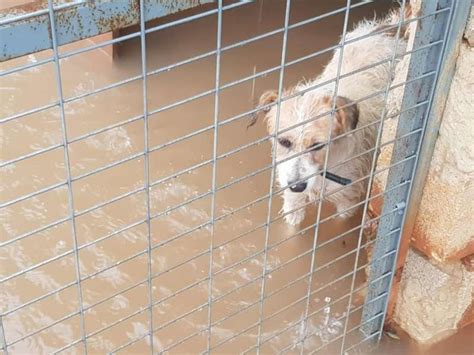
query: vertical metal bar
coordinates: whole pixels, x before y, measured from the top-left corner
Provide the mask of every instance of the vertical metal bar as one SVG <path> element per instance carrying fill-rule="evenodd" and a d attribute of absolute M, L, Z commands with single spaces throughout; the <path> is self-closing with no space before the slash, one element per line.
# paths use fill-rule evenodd
<path fill-rule="evenodd" d="M 278 89 L 277 108 L 275 129 L 272 133 L 273 145 L 272 154 L 272 164 L 269 188 L 269 199 L 267 209 L 267 217 L 265 227 L 264 261 L 262 267 L 262 277 L 260 295 L 259 312 L 257 336 L 257 352 L 259 355 L 262 335 L 263 309 L 266 280 L 266 274 L 268 250 L 269 236 L 272 206 L 276 166 L 276 151 L 277 139 L 279 128 L 279 122 L 281 110 L 281 106 L 284 81 L 285 68 L 288 34 L 288 30 L 291 5 L 291 0 L 287 0 L 286 3 L 283 40 L 282 46 L 281 61 Z"/>
<path fill-rule="evenodd" d="M 152 354 L 154 353 L 153 332 L 153 304 L 152 271 L 152 251 L 151 228 L 150 193 L 150 178 L 149 145 L 149 121 L 148 112 L 147 89 L 147 67 L 146 44 L 145 21 L 145 0 L 138 0 L 140 4 L 140 31 L 141 53 L 142 79 L 143 110 L 144 128 L 144 182 L 146 194 L 146 220 L 148 239 L 147 249 L 148 259 L 147 281 L 148 285 L 148 296 L 149 302 L 148 306 L 150 349 Z"/>
<path fill-rule="evenodd" d="M 431 161 L 433 150 L 428 157 L 422 155 L 422 150 L 425 146 L 427 141 L 432 141 L 433 147 L 438 136 L 438 130 L 427 132 L 427 130 L 433 120 L 432 109 L 435 104 L 435 111 L 440 109 L 438 105 L 442 105 L 443 112 L 447 97 L 447 91 L 450 86 L 455 67 L 455 61 L 457 57 L 454 48 L 459 46 L 463 31 L 468 20 L 468 16 L 470 7 L 468 2 L 451 0 L 449 15 L 447 15 L 446 26 L 444 36 L 443 45 L 440 51 L 439 58 L 429 100 L 428 106 L 426 109 L 426 117 L 417 151 L 411 178 L 412 183 L 409 185 L 407 207 L 404 212 L 402 223 L 403 228 L 401 235 L 403 236 L 405 232 L 406 222 L 410 212 L 409 207 L 417 187 L 420 189 L 419 195 L 421 199 L 421 186 L 416 185 L 416 177 L 420 170 L 426 169 L 426 174 L 429 167 L 427 160 L 423 164 L 419 162 L 424 158 Z M 399 255 L 401 238 L 398 239 L 397 251 L 394 257 L 392 269 L 393 271 L 389 279 L 389 290 L 391 290 L 395 273 L 396 265 Z M 384 310 L 379 330 L 378 341 L 382 338 L 382 327 L 385 321 L 389 304 L 387 300 Z M 433 125 L 437 125 L 437 119 L 435 115 L 435 121 Z M 446 62 L 449 58 L 453 63 Z M 435 94 L 438 101 L 435 102 Z M 425 150 L 423 153 L 428 154 Z M 438 121 L 438 129 L 440 122 Z M 428 153 L 430 148 L 428 145 Z M 424 176 L 420 178 L 424 180 Z"/>
<path fill-rule="evenodd" d="M 62 131 L 62 136 L 64 151 L 64 158 L 67 175 L 68 205 L 69 213 L 71 221 L 71 226 L 73 238 L 73 245 L 75 261 L 75 267 L 77 286 L 77 293 L 79 305 L 80 321 L 81 335 L 85 354 L 87 355 L 87 347 L 86 332 L 82 291 L 80 269 L 80 260 L 78 250 L 77 232 L 74 214 L 74 203 L 72 185 L 72 180 L 71 165 L 68 148 L 68 144 L 67 127 L 65 115 L 65 107 L 62 83 L 57 36 L 53 5 L 53 0 L 48 0 L 48 10 L 51 29 L 51 36 L 53 48 L 53 54 L 55 66 L 55 71 L 59 100 L 61 125 Z"/>
<path fill-rule="evenodd" d="M 472 2 L 466 1 L 457 1 L 452 4 L 454 7 L 451 19 L 449 34 L 447 38 L 438 80 L 436 84 L 436 90 L 431 101 L 431 108 L 429 108 L 429 117 L 419 154 L 419 160 L 413 180 L 412 185 L 410 199 L 407 205 L 406 218 L 403 225 L 402 240 L 410 238 L 413 230 L 422 196 L 423 190 L 430 166 L 445 106 L 449 93 L 456 65 L 456 60 L 458 56 L 463 34 L 469 17 Z M 406 257 L 408 251 L 407 247 L 401 247 L 396 262 L 396 266 L 395 273 L 402 266 Z M 388 310 L 388 314 L 393 306 L 393 299 L 389 299 Z"/>
<path fill-rule="evenodd" d="M 304 351 L 304 346 L 306 339 L 305 334 L 307 327 L 307 321 L 311 296 L 311 291 L 316 255 L 316 250 L 319 233 L 319 228 L 321 219 L 322 205 L 324 198 L 324 194 L 326 183 L 326 176 L 329 157 L 329 149 L 326 149 L 324 164 L 322 175 L 322 181 L 317 212 L 317 216 L 316 221 L 312 247 L 309 279 L 305 305 L 305 311 L 302 319 L 303 325 L 302 329 L 304 330 L 302 344 L 301 342 L 300 353 L 302 355 Z M 329 147 L 331 143 L 331 135 L 336 107 L 336 103 L 342 65 L 347 30 L 349 19 L 351 0 L 347 0 L 344 19 L 343 30 L 339 51 L 338 65 L 336 75 L 336 79 L 334 85 L 333 101 L 331 111 L 330 123 L 328 132 L 327 145 Z"/>
<path fill-rule="evenodd" d="M 370 265 L 370 271 L 367 289 L 368 289 L 362 316 L 363 322 L 386 309 L 388 296 L 373 300 L 390 289 L 393 278 L 393 270 L 398 252 L 391 257 L 380 259 L 381 256 L 392 250 L 397 250 L 399 245 L 401 232 L 394 234 L 394 238 L 384 237 L 391 231 L 402 227 L 406 210 L 405 206 L 410 193 L 412 184 L 408 184 L 395 189 L 385 196 L 382 212 L 383 216 L 380 220 L 373 252 L 373 261 Z M 391 165 L 410 156 L 417 156 L 414 160 L 409 160 L 390 169 L 385 189 L 391 189 L 412 178 L 415 171 L 422 134 L 418 135 L 406 135 L 412 131 L 426 127 L 428 109 L 425 105 L 403 112 L 405 108 L 413 106 L 417 103 L 428 99 L 433 94 L 436 81 L 436 77 L 429 77 L 408 83 L 405 88 L 401 109 L 403 113 L 400 115 L 397 129 L 396 138 L 406 136 L 397 140 L 392 152 Z M 447 32 L 451 10 L 449 14 L 445 12 L 437 14 L 434 18 L 428 17 L 421 19 L 417 27 L 413 47 L 417 48 L 441 39 Z M 413 53 L 410 62 L 407 79 L 416 77 L 426 72 L 438 69 L 441 62 L 441 57 L 445 44 L 445 40 L 442 47 L 435 46 L 425 50 Z M 454 2 L 453 0 L 435 0 L 431 1 L 423 1 L 419 16 L 432 13 L 438 9 L 446 8 Z M 383 318 L 376 318 L 372 321 L 365 324 L 360 330 L 367 336 L 374 334 L 383 326 Z M 399 213 L 387 214 L 387 211 L 399 208 Z M 392 277 L 377 279 L 387 273 L 392 273 Z"/>
<path fill-rule="evenodd" d="M 223 5 L 222 0 L 218 0 L 217 26 L 216 41 L 216 60 L 215 83 L 215 94 L 214 117 L 213 134 L 214 132 L 213 143 L 213 156 L 212 160 L 213 164 L 212 173 L 212 184 L 211 189 L 212 193 L 211 202 L 211 237 L 209 251 L 209 270 L 208 274 L 209 278 L 208 289 L 208 324 L 207 328 L 208 333 L 207 342 L 207 353 L 210 354 L 212 335 L 212 310 L 213 264 L 214 235 L 215 229 L 216 215 L 215 211 L 216 207 L 217 173 L 217 159 L 218 137 L 219 106 L 220 90 L 220 74 L 221 62 L 222 32 L 222 19 Z"/>
<path fill-rule="evenodd" d="M 377 130 L 376 140 L 374 153 L 372 157 L 371 165 L 367 187 L 361 222 L 361 226 L 358 237 L 356 254 L 354 263 L 353 270 L 357 269 L 362 241 L 365 223 L 367 216 L 367 211 L 372 187 L 378 154 L 376 154 L 380 148 L 382 134 L 387 113 L 387 101 L 390 89 L 392 83 L 390 79 L 392 78 L 396 67 L 396 59 L 400 38 L 402 24 L 404 20 L 404 15 L 406 3 L 406 0 L 402 0 L 399 12 L 399 21 L 396 34 L 396 40 L 390 63 L 389 77 L 384 94 L 384 102 L 385 104 L 382 111 L 380 124 Z M 352 300 L 354 292 L 357 273 L 354 271 L 351 282 L 349 299 L 347 306 L 340 352 L 343 353 L 347 336 L 347 331 L 349 322 Z"/>

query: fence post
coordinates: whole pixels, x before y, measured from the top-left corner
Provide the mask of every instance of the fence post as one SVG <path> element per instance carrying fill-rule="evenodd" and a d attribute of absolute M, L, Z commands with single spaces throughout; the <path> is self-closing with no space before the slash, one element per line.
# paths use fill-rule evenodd
<path fill-rule="evenodd" d="M 367 295 L 363 309 L 361 329 L 365 336 L 372 337 L 378 333 L 379 339 L 384 321 L 401 238 L 404 229 L 405 219 L 414 220 L 417 205 L 421 197 L 422 188 L 433 150 L 454 67 L 455 59 L 453 52 L 459 39 L 459 34 L 466 22 L 470 1 L 466 0 L 424 0 L 418 16 L 423 18 L 419 20 L 414 40 L 413 50 L 437 41 L 444 40 L 440 44 L 415 52 L 411 57 L 406 81 L 422 76 L 422 78 L 408 83 L 405 87 L 396 135 L 397 139 L 393 149 L 391 164 L 402 162 L 390 169 L 385 189 L 390 191 L 385 198 L 373 252 L 367 289 Z M 428 102 L 413 109 L 406 109 L 424 101 Z M 424 16 L 440 10 L 449 9 L 432 16 Z"/>

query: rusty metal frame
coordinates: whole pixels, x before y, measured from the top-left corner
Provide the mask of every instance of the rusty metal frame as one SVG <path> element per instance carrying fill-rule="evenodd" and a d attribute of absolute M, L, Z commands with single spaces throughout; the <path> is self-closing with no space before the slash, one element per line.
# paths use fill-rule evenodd
<path fill-rule="evenodd" d="M 66 2 L 54 7 L 57 29 L 57 41 L 59 46 L 134 25 L 138 25 L 140 20 L 140 9 L 139 0 L 123 0 L 119 1 L 109 0 L 94 1 L 88 0 L 75 0 L 71 2 Z M 37 0 L 32 3 L 0 11 L 0 62 L 43 50 L 49 49 L 53 46 L 47 6 L 47 1 Z M 145 0 L 145 22 L 207 3 L 213 3 L 215 0 Z"/>

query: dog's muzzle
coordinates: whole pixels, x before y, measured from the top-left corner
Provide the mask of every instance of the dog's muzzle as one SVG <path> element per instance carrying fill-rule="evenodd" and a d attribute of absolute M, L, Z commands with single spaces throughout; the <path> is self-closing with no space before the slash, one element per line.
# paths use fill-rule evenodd
<path fill-rule="evenodd" d="M 290 185 L 290 189 L 292 192 L 299 193 L 303 192 L 306 188 L 307 187 L 307 183 L 305 182 L 299 182 L 293 185 Z"/>
<path fill-rule="evenodd" d="M 339 184 L 344 186 L 352 183 L 353 182 L 349 179 L 341 177 L 338 175 L 326 171 L 325 178 Z M 307 186 L 307 182 L 302 181 L 304 182 L 299 182 L 295 184 L 290 184 L 290 189 L 292 192 L 299 193 L 303 192 L 306 188 Z M 319 175 L 324 175 L 322 171 Z"/>

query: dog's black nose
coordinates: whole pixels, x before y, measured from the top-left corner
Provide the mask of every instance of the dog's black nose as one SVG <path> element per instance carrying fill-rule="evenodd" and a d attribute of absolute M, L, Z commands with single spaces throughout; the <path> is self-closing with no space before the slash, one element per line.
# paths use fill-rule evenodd
<path fill-rule="evenodd" d="M 290 190 L 293 192 L 299 193 L 304 191 L 306 189 L 307 185 L 307 183 L 305 182 L 300 182 L 298 183 L 290 186 Z"/>

